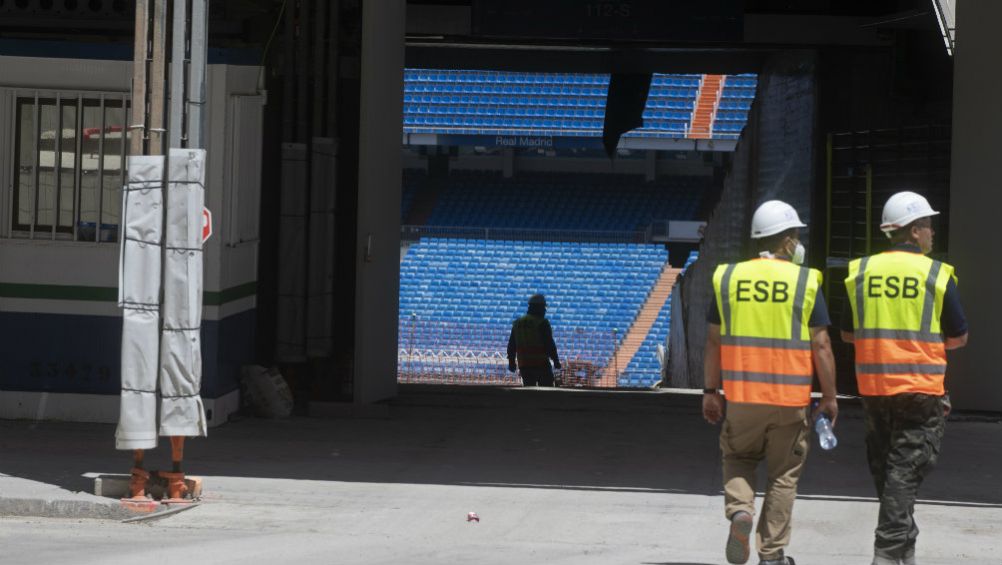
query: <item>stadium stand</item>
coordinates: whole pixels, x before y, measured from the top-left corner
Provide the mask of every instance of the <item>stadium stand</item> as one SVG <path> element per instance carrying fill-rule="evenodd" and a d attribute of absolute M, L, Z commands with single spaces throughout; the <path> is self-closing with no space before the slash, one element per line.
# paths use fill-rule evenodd
<path fill-rule="evenodd" d="M 404 133 L 419 133 L 485 135 L 514 135 L 590 137 L 600 136 L 602 132 L 609 75 L 591 74 L 527 73 L 491 71 L 407 69 L 405 73 Z M 684 75 L 654 74 L 644 115 L 644 127 L 628 133 L 627 137 L 684 138 L 691 128 L 696 99 L 703 75 L 694 74 Z M 724 95 L 732 99 L 754 98 L 755 75 L 738 75 L 725 78 Z M 745 124 L 736 114 L 731 116 L 727 132 L 720 132 L 715 138 L 736 138 Z"/>
<path fill-rule="evenodd" d="M 401 265 L 400 314 L 400 345 L 402 357 L 417 357 L 421 363 L 433 356 L 440 366 L 443 358 L 489 357 L 493 352 L 504 351 L 512 320 L 524 313 L 526 298 L 534 292 L 546 293 L 550 306 L 549 314 L 561 352 L 573 372 L 576 367 L 590 374 L 609 363 L 615 346 L 638 313 L 650 289 L 667 262 L 667 253 L 662 246 L 613 243 L 549 242 L 425 238 L 410 248 Z M 507 365 L 494 359 L 470 370 L 500 378 Z M 401 373 L 420 371 L 402 362 Z"/>
<path fill-rule="evenodd" d="M 435 226 L 473 226 L 477 227 L 569 230 L 629 231 L 644 228 L 653 221 L 669 219 L 681 220 L 694 218 L 702 201 L 708 179 L 696 177 L 674 177 L 649 183 L 637 175 L 609 174 L 521 173 L 513 179 L 504 179 L 499 172 L 479 171 L 453 171 L 427 224 Z M 418 182 L 422 178 L 418 175 L 405 176 L 405 182 Z"/>

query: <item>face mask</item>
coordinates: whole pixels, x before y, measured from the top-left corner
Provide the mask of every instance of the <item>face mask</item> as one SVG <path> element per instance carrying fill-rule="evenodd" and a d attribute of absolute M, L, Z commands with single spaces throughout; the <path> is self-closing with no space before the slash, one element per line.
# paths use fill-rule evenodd
<path fill-rule="evenodd" d="M 791 260 L 793 264 L 800 265 L 804 263 L 806 251 L 804 246 L 798 241 L 794 251 Z"/>

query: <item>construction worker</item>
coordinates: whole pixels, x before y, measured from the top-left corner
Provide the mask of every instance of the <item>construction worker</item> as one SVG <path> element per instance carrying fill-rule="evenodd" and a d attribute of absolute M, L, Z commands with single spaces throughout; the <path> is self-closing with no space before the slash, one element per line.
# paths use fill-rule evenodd
<path fill-rule="evenodd" d="M 763 203 L 753 215 L 751 238 L 757 242 L 759 257 L 742 263 L 718 265 L 713 277 L 714 302 L 708 313 L 708 332 L 704 361 L 703 417 L 713 425 L 723 420 L 720 442 L 723 459 L 725 514 L 731 525 L 725 551 L 728 563 L 741 564 L 748 561 L 753 523 L 756 467 L 764 458 L 769 479 L 756 534 L 756 543 L 761 565 L 794 565 L 794 560 L 783 553 L 791 538 L 791 518 L 798 482 L 809 448 L 811 414 L 808 409 L 814 371 L 818 374 L 822 397 L 814 417 L 824 412 L 834 423 L 838 413 L 835 385 L 835 368 L 827 327 L 830 322 L 821 288 L 821 272 L 803 266 L 804 248 L 799 239 L 799 228 L 805 227 L 792 205 L 776 200 Z M 724 398 L 727 402 L 726 418 L 724 414 Z"/>
<path fill-rule="evenodd" d="M 509 371 L 516 372 L 516 360 L 524 386 L 542 386 L 553 387 L 554 378 L 550 363 L 551 358 L 554 366 L 558 371 L 561 367 L 550 323 L 545 317 L 547 304 L 543 294 L 535 294 L 530 297 L 526 314 L 514 321 L 509 339 L 507 351 Z"/>
<path fill-rule="evenodd" d="M 937 215 L 925 198 L 913 192 L 898 192 L 883 207 L 881 229 L 891 239 L 891 250 L 850 262 L 846 284 L 852 317 L 843 321 L 843 341 L 854 342 L 857 383 L 863 401 L 869 466 L 880 502 L 874 545 L 873 565 L 914 564 L 917 529 L 913 515 L 918 488 L 936 462 L 950 405 L 943 386 L 947 363 L 946 350 L 963 347 L 967 341 L 967 325 L 958 296 L 953 266 L 925 257 L 933 248 L 931 217 Z"/>

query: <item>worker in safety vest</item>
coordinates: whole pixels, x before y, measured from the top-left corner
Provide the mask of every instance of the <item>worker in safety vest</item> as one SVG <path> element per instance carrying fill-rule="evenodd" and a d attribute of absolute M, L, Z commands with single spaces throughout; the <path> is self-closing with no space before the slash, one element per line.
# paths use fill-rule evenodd
<path fill-rule="evenodd" d="M 529 298 L 527 314 L 514 321 L 509 339 L 507 351 L 509 371 L 516 372 L 516 360 L 524 386 L 554 386 L 554 377 L 550 363 L 552 358 L 554 368 L 561 369 L 559 358 L 553 337 L 551 325 L 545 317 L 547 304 L 543 294 L 535 294 Z"/>
<path fill-rule="evenodd" d="M 946 351 L 967 345 L 967 325 L 959 299 L 953 266 L 925 257 L 933 248 L 931 217 L 937 215 L 923 196 L 908 191 L 895 194 L 884 205 L 880 229 L 891 239 L 892 250 L 852 261 L 845 282 L 852 314 L 842 322 L 843 341 L 855 343 L 855 366 L 859 392 L 863 397 L 868 462 L 880 503 L 875 539 L 873 565 L 914 564 L 917 533 L 913 513 L 918 487 L 936 462 L 950 405 L 943 386 L 947 363 Z"/>
<path fill-rule="evenodd" d="M 805 252 L 799 240 L 799 228 L 805 227 L 792 206 L 776 200 L 763 203 L 753 215 L 751 237 L 758 243 L 759 257 L 742 263 L 718 265 L 713 277 L 714 303 L 708 313 L 708 332 L 704 361 L 705 386 L 703 398 L 703 418 L 714 424 L 724 420 L 720 437 L 725 497 L 725 514 L 731 525 L 725 551 L 728 563 L 743 564 L 749 559 L 756 479 L 755 470 L 761 460 L 766 462 L 768 481 L 755 539 L 761 565 L 792 565 L 794 560 L 783 553 L 791 538 L 791 517 L 799 479 L 809 448 L 811 414 L 808 408 L 815 368 L 823 395 L 815 416 L 823 412 L 834 422 L 837 416 L 834 361 L 827 329 L 830 322 L 821 288 L 821 272 L 801 265 Z M 728 403 L 724 417 L 724 397 Z"/>

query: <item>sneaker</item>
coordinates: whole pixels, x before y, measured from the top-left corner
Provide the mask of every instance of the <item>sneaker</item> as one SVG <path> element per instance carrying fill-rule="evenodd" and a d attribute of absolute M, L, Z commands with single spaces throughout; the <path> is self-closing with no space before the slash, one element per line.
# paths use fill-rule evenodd
<path fill-rule="evenodd" d="M 759 565 L 796 565 L 794 559 L 788 556 L 784 556 L 778 559 L 764 560 L 760 560 Z"/>
<path fill-rule="evenodd" d="M 750 555 L 750 540 L 749 536 L 753 526 L 753 518 L 748 512 L 740 511 L 731 516 L 731 522 L 730 531 L 726 547 L 726 557 L 728 562 L 732 564 L 739 565 L 746 563 Z"/>

